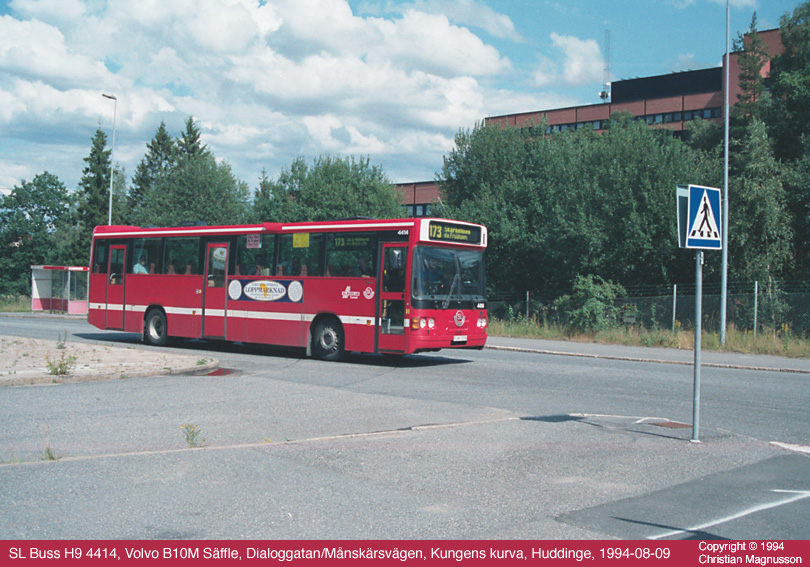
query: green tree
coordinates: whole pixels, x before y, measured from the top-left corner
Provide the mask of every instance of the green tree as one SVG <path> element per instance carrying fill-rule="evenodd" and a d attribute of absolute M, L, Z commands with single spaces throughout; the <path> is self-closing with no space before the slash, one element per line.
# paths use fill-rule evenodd
<path fill-rule="evenodd" d="M 181 133 L 181 137 L 177 141 L 177 148 L 181 157 L 194 156 L 205 154 L 208 150 L 207 145 L 202 144 L 201 139 L 201 133 L 194 120 L 193 116 L 189 116 L 185 123 L 185 130 Z"/>
<path fill-rule="evenodd" d="M 787 197 L 788 209 L 791 213 L 794 261 L 791 277 L 795 279 L 807 279 L 810 275 L 810 140 L 805 139 L 803 155 L 793 164 L 785 164 L 781 162 L 784 169 L 784 186 Z"/>
<path fill-rule="evenodd" d="M 276 181 L 263 178 L 254 200 L 255 214 L 263 221 L 290 222 L 326 220 L 354 216 L 367 216 L 379 218 L 398 218 L 404 214 L 399 195 L 379 167 L 370 165 L 369 159 L 339 158 L 320 156 L 310 168 L 302 158 L 295 159 L 289 169 L 283 170 Z"/>
<path fill-rule="evenodd" d="M 159 180 L 149 188 L 141 216 L 141 223 L 160 226 L 174 226 L 185 221 L 202 221 L 210 225 L 243 223 L 248 221 L 249 191 L 246 183 L 237 179 L 227 163 L 217 163 L 215 157 L 209 151 L 204 153 L 182 157 L 165 178 Z"/>
<path fill-rule="evenodd" d="M 471 130 L 460 130 L 455 138 L 455 148 L 444 156 L 443 168 L 438 177 L 442 198 L 440 215 L 486 225 L 489 230 L 488 250 L 486 256 L 488 286 L 500 290 L 534 290 L 546 288 L 551 284 L 547 274 L 541 272 L 540 266 L 551 254 L 545 245 L 549 233 L 550 203 L 542 199 L 543 188 L 537 185 L 537 178 L 529 170 L 530 145 L 534 141 L 528 130 L 487 126 L 479 123 Z M 539 124 L 531 129 L 544 130 L 544 124 Z M 545 146 L 548 152 L 554 151 L 555 145 Z"/>
<path fill-rule="evenodd" d="M 263 168 L 259 180 L 259 184 L 254 195 L 252 211 L 252 221 L 260 223 L 266 220 L 277 218 L 279 214 L 274 210 L 274 206 L 278 204 L 273 198 L 273 182 L 267 174 L 266 169 Z"/>
<path fill-rule="evenodd" d="M 737 96 L 738 100 L 730 110 L 730 119 L 735 122 L 735 126 L 743 128 L 753 120 L 761 118 L 761 108 L 766 90 L 762 71 L 765 65 L 770 59 L 768 47 L 758 34 L 757 27 L 757 15 L 754 11 L 748 32 L 737 37 L 734 43 L 734 50 L 739 53 L 738 60 L 740 71 L 738 80 L 741 91 Z"/>
<path fill-rule="evenodd" d="M 489 287 L 501 290 L 526 290 L 561 293 L 569 291 L 577 277 L 592 274 L 627 285 L 671 283 L 680 279 L 689 268 L 689 258 L 678 250 L 674 204 L 677 183 L 707 184 L 716 181 L 718 172 L 704 153 L 692 149 L 665 130 L 654 130 L 626 115 L 616 115 L 601 135 L 587 129 L 550 135 L 537 135 L 546 130 L 541 126 L 522 129 L 478 126 L 471 132 L 461 132 L 456 138 L 456 148 L 447 156 L 439 179 L 446 215 L 487 225 L 490 229 L 487 263 Z"/>
<path fill-rule="evenodd" d="M 761 121 L 754 119 L 739 145 L 740 150 L 732 155 L 734 175 L 730 178 L 729 189 L 733 196 L 729 219 L 729 277 L 740 281 L 767 280 L 784 277 L 790 265 L 792 236 L 790 221 L 791 217 L 783 181 L 787 171 L 774 157 L 765 126 Z"/>
<path fill-rule="evenodd" d="M 84 158 L 85 166 L 80 180 L 74 220 L 76 232 L 72 241 L 68 243 L 67 255 L 69 263 L 77 265 L 86 265 L 89 254 L 93 230 L 96 226 L 108 224 L 111 164 L 111 150 L 106 149 L 107 135 L 98 127 L 91 142 L 90 154 Z"/>
<path fill-rule="evenodd" d="M 60 241 L 56 236 L 58 228 L 70 220 L 72 199 L 62 182 L 55 176 L 47 171 L 34 177 L 31 182 L 23 180 L 8 196 L 0 196 L 0 294 L 30 294 L 30 265 L 66 263 L 60 255 L 62 249 Z"/>
<path fill-rule="evenodd" d="M 791 15 L 783 15 L 780 22 L 780 35 L 785 50 L 773 58 L 770 75 L 771 85 L 771 96 L 766 118 L 770 132 L 775 141 L 776 158 L 793 161 L 801 156 L 802 148 L 802 138 L 810 133 L 810 2 L 802 2 Z"/>
<path fill-rule="evenodd" d="M 708 155 L 722 156 L 724 138 L 724 125 L 718 123 L 710 120 L 706 120 L 699 118 L 689 122 L 686 126 L 684 141 L 693 149 L 703 152 Z"/>
<path fill-rule="evenodd" d="M 146 204 L 146 199 L 153 186 L 164 183 L 177 162 L 177 144 L 167 131 L 164 122 L 161 122 L 153 138 L 147 145 L 147 153 L 136 168 L 128 196 L 128 211 L 130 223 L 143 224 L 143 211 Z"/>
<path fill-rule="evenodd" d="M 193 118 L 189 117 L 186 121 L 185 129 L 177 140 L 171 140 L 166 132 L 164 123 L 160 125 L 153 140 L 148 146 L 149 151 L 140 164 L 132 185 L 138 189 L 141 203 L 132 221 L 142 225 L 172 226 L 189 221 L 202 221 L 208 224 L 237 224 L 249 221 L 249 187 L 233 175 L 230 165 L 224 162 L 218 163 L 214 155 L 201 141 L 201 133 Z"/>

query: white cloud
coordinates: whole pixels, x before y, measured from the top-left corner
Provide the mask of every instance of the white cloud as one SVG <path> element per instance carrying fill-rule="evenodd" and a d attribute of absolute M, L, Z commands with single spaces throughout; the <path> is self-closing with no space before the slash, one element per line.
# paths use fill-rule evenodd
<path fill-rule="evenodd" d="M 484 44 L 482 40 L 466 29 L 451 25 L 448 19 L 442 15 L 432 15 L 414 11 L 407 11 L 400 20 L 383 24 L 383 36 L 381 44 L 367 54 L 372 61 L 381 57 L 409 68 L 416 68 L 444 76 L 471 75 L 487 75 L 499 72 L 508 68 L 508 62 L 501 57 L 495 48 Z"/>
<path fill-rule="evenodd" d="M 554 48 L 562 53 L 562 62 L 557 64 L 557 60 L 542 56 L 535 70 L 534 77 L 536 86 L 546 86 L 553 83 L 560 83 L 571 86 L 581 85 L 601 82 L 604 71 L 604 60 L 598 42 L 592 39 L 583 40 L 572 36 L 564 36 L 553 32 L 550 36 Z"/>
<path fill-rule="evenodd" d="M 697 61 L 694 53 L 686 53 L 684 54 L 680 54 L 671 66 L 673 72 L 693 70 L 707 67 L 707 65 Z"/>
<path fill-rule="evenodd" d="M 427 13 L 444 15 L 456 24 L 465 25 L 483 29 L 492 36 L 518 42 L 524 41 L 516 29 L 514 23 L 509 16 L 497 12 L 485 4 L 474 0 L 418 0 L 406 6 L 411 9 Z"/>
<path fill-rule="evenodd" d="M 485 82 L 512 70 L 510 62 L 466 25 L 487 30 L 490 35 L 518 40 L 512 21 L 476 0 L 432 0 L 409 4 L 384 17 L 355 14 L 346 0 L 91 0 L 13 0 L 9 15 L 0 17 L 0 149 L 11 177 L 0 181 L 13 186 L 16 174 L 32 176 L 48 168 L 70 187 L 77 184 L 96 127 L 111 135 L 113 106 L 101 93 L 117 95 L 115 160 L 132 174 L 161 120 L 175 137 L 181 133 L 186 116 L 195 115 L 204 140 L 219 158 L 230 162 L 238 176 L 253 184 L 264 166 L 272 176 L 301 154 L 311 159 L 325 152 L 377 156 L 398 169 L 388 174 L 406 180 L 410 171 L 436 171 L 458 128 L 474 124 L 505 92 L 489 90 Z"/>
<path fill-rule="evenodd" d="M 72 86 L 94 81 L 101 81 L 108 75 L 104 65 L 100 62 L 76 53 L 66 45 L 64 36 L 59 29 L 36 20 L 20 21 L 8 16 L 0 16 L 0 68 L 6 76 L 22 76 L 32 78 L 42 78 L 63 86 Z"/>
<path fill-rule="evenodd" d="M 19 185 L 23 179 L 32 179 L 36 173 L 32 174 L 25 165 L 17 163 L 4 159 L 0 159 L 0 191 L 8 195 L 14 187 Z"/>

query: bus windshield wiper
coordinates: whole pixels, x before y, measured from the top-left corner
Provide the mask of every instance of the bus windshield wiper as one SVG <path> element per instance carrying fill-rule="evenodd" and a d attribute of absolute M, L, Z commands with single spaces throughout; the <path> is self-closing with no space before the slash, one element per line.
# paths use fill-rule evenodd
<path fill-rule="evenodd" d="M 461 278 L 461 267 L 460 262 L 457 256 L 454 256 L 455 263 L 456 267 L 456 271 L 447 296 L 445 300 L 442 305 L 442 310 L 447 309 L 451 300 L 454 290 Z"/>

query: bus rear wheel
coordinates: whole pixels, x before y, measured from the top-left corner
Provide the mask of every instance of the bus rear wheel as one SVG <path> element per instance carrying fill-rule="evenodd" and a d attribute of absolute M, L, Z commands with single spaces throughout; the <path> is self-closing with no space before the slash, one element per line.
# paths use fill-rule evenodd
<path fill-rule="evenodd" d="M 160 309 L 152 309 L 147 314 L 145 320 L 144 336 L 146 340 L 150 345 L 157 346 L 163 346 L 167 344 L 168 340 L 167 323 L 165 313 Z"/>
<path fill-rule="evenodd" d="M 339 322 L 333 318 L 327 318 L 320 321 L 314 328 L 312 339 L 312 352 L 317 359 L 329 361 L 338 361 L 343 358 L 344 350 L 344 336 L 342 328 Z"/>

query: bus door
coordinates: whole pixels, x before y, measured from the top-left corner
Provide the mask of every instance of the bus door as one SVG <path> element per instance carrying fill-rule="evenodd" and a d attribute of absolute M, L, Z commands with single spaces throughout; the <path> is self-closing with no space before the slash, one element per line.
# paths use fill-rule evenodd
<path fill-rule="evenodd" d="M 108 260 L 106 299 L 106 315 L 105 328 L 109 329 L 124 330 L 125 300 L 126 256 L 126 245 L 111 245 Z"/>
<path fill-rule="evenodd" d="M 378 335 L 377 340 L 379 352 L 405 352 L 405 300 L 406 284 L 407 246 L 399 244 L 382 244 L 382 260 L 380 264 L 380 288 L 378 308 Z"/>
<path fill-rule="evenodd" d="M 207 247 L 205 271 L 203 310 L 203 328 L 202 333 L 203 337 L 216 338 L 225 338 L 226 328 L 226 277 L 228 262 L 228 243 L 209 243 Z"/>

